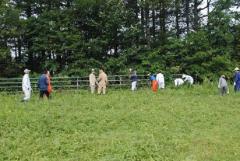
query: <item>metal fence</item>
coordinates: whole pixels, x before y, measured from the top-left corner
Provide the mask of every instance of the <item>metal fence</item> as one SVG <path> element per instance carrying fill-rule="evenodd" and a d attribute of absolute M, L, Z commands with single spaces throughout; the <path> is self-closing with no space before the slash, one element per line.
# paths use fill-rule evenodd
<path fill-rule="evenodd" d="M 85 89 L 89 87 L 89 77 L 87 76 L 85 77 L 52 77 L 51 79 L 51 83 L 53 87 L 54 90 L 72 90 Z M 0 91 L 21 91 L 22 89 L 22 78 L 0 78 Z M 125 88 L 130 86 L 130 80 L 128 75 L 112 75 L 108 77 L 109 82 L 108 86 L 114 88 Z M 149 81 L 148 76 L 144 75 L 138 75 L 138 87 L 141 87 L 149 85 Z M 38 78 L 30 78 L 32 88 L 36 91 L 37 87 Z"/>

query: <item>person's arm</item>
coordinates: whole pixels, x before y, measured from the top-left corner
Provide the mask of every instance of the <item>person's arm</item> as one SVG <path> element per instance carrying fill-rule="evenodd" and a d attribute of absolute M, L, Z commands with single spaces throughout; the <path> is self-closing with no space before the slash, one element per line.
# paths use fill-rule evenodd
<path fill-rule="evenodd" d="M 106 84 L 108 84 L 108 78 L 106 74 Z"/>
<path fill-rule="evenodd" d="M 45 84 L 48 86 L 49 85 L 49 81 L 47 75 L 45 78 Z"/>

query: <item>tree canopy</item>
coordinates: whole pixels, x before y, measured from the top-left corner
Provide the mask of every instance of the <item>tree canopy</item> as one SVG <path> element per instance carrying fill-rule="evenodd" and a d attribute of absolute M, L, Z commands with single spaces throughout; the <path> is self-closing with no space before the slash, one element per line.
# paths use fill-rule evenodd
<path fill-rule="evenodd" d="M 222 74 L 230 74 L 235 66 L 239 66 L 240 56 L 240 14 L 239 9 L 240 5 L 238 0 L 121 0 L 14 0 L 1 0 L 0 5 L 0 77 L 12 77 L 21 75 L 24 68 L 28 68 L 37 73 L 46 68 L 59 75 L 85 75 L 93 68 L 104 67 L 108 73 L 112 73 L 117 74 L 126 72 L 128 68 L 133 68 L 142 73 L 162 71 L 169 73 L 188 73 L 200 80 L 207 78 L 211 79 Z"/>

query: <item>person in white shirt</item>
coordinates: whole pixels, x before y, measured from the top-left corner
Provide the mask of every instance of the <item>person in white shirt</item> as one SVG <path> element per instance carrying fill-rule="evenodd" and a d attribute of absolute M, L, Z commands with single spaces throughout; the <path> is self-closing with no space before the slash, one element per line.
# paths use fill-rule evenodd
<path fill-rule="evenodd" d="M 178 87 L 184 84 L 184 80 L 180 78 L 176 78 L 174 81 L 175 88 L 176 87 Z"/>
<path fill-rule="evenodd" d="M 89 84 L 91 91 L 92 94 L 96 93 L 95 92 L 96 87 L 97 83 L 97 80 L 95 75 L 95 71 L 96 70 L 92 69 L 91 74 L 89 76 Z"/>
<path fill-rule="evenodd" d="M 156 81 L 157 79 L 159 89 L 164 89 L 165 87 L 164 75 L 160 72 L 156 75 Z"/>
<path fill-rule="evenodd" d="M 31 90 L 32 90 L 30 81 L 29 76 L 30 70 L 26 69 L 25 68 L 24 73 L 25 73 L 22 80 L 22 88 L 24 95 L 23 101 L 28 101 L 30 99 L 31 95 Z"/>
<path fill-rule="evenodd" d="M 194 81 L 193 77 L 189 75 L 183 74 L 182 77 L 184 81 L 185 82 L 186 82 L 191 85 L 195 82 Z"/>

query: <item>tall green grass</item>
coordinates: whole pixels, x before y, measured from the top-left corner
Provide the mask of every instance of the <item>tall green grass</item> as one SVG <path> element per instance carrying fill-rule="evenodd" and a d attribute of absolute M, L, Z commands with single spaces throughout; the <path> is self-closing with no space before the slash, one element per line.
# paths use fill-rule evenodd
<path fill-rule="evenodd" d="M 128 90 L 109 90 L 107 95 L 92 95 L 87 91 L 70 92 L 64 91 L 60 93 L 54 93 L 51 100 L 39 101 L 37 94 L 33 96 L 30 102 L 24 103 L 20 103 L 21 95 L 13 95 L 1 94 L 0 99 L 1 104 L 0 113 L 0 160 L 59 161 L 152 161 L 240 161 L 240 95 L 232 92 L 228 95 L 224 97 L 219 96 L 218 91 L 211 85 L 206 86 L 195 86 L 191 88 L 184 87 L 179 89 L 170 88 L 155 94 L 149 89 L 141 89 L 136 92 L 132 92 Z"/>

